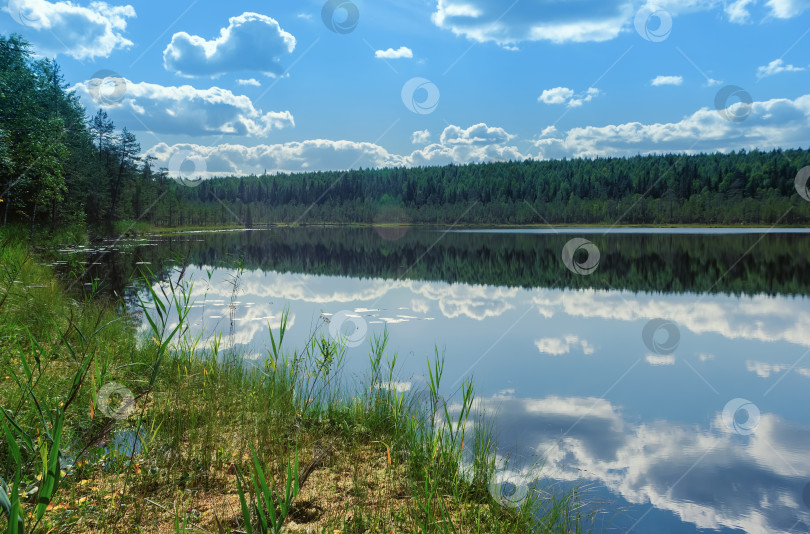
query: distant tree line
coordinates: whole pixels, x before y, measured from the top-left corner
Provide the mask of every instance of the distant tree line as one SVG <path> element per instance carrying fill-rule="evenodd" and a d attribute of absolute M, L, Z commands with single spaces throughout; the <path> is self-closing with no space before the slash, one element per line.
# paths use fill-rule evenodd
<path fill-rule="evenodd" d="M 179 209 L 187 209 L 186 221 L 196 224 L 242 221 L 249 215 L 251 224 L 282 222 L 393 222 L 401 220 L 423 223 L 521 224 L 566 223 L 672 224 L 806 224 L 810 219 L 810 204 L 797 195 L 794 183 L 798 170 L 810 163 L 810 150 L 739 151 L 728 154 L 671 155 L 543 161 L 534 160 L 435 167 L 373 169 L 351 171 L 222 178 L 206 181 L 197 187 L 180 191 Z"/>
<path fill-rule="evenodd" d="M 120 133 L 102 108 L 89 119 L 77 96 L 69 91 L 55 61 L 34 58 L 29 44 L 19 36 L 0 37 L 0 205 L 3 224 L 16 220 L 53 229 L 59 225 L 86 224 L 96 228 L 134 219 L 165 227 L 235 224 L 249 227 L 275 223 L 350 223 L 393 222 L 483 224 L 605 223 L 636 224 L 807 224 L 810 219 L 810 204 L 796 194 L 794 183 L 798 170 L 810 164 L 809 150 L 740 151 L 728 154 L 670 155 L 543 161 L 534 160 L 435 167 L 396 168 L 215 178 L 190 188 L 170 179 L 166 169 L 154 169 L 154 160 L 143 156 L 136 137 L 124 128 Z"/>

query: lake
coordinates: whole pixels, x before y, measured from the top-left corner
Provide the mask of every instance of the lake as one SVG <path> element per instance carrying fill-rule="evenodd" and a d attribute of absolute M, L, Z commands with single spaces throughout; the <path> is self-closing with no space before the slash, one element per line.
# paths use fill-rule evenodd
<path fill-rule="evenodd" d="M 421 228 L 293 228 L 232 232 L 183 234 L 125 243 L 65 261 L 97 263 L 90 271 L 107 291 L 126 293 L 132 273 L 146 265 L 159 274 L 171 260 L 188 262 L 185 278 L 194 281 L 193 330 L 208 339 L 215 333 L 246 355 L 246 365 L 260 365 L 270 344 L 267 327 L 277 328 L 282 310 L 291 310 L 287 349 L 303 345 L 315 331 L 343 337 L 347 344 L 344 381 L 359 381 L 367 368 L 369 339 L 388 329 L 390 352 L 398 352 L 397 388 L 417 397 L 424 390 L 428 359 L 438 349 L 445 359 L 443 390 L 448 397 L 456 393 L 463 378 L 474 379 L 478 407 L 488 415 L 499 445 L 502 479 L 515 487 L 580 488 L 587 510 L 596 511 L 596 530 L 623 532 L 810 532 L 810 235 L 805 231 L 597 228 L 451 231 Z"/>

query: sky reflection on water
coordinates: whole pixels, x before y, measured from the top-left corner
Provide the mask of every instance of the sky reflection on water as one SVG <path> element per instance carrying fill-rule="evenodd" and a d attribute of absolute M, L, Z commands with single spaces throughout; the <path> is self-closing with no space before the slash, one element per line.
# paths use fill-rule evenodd
<path fill-rule="evenodd" d="M 288 347 L 301 346 L 317 328 L 327 334 L 332 320 L 341 318 L 345 335 L 362 325 L 364 343 L 347 349 L 344 378 L 359 382 L 367 368 L 368 340 L 388 328 L 391 350 L 399 352 L 398 386 L 413 393 L 425 387 L 426 358 L 438 347 L 446 354 L 444 393 L 452 395 L 463 376 L 475 378 L 477 406 L 491 416 L 503 457 L 510 456 L 509 469 L 526 481 L 538 478 L 583 483 L 597 506 L 607 509 L 599 523 L 609 531 L 658 532 L 736 531 L 761 532 L 810 532 L 810 512 L 802 494 L 810 480 L 810 327 L 810 303 L 807 296 L 758 293 L 742 294 L 638 291 L 626 289 L 593 289 L 531 288 L 421 280 L 332 275 L 247 269 L 238 276 L 238 291 L 233 293 L 234 269 L 193 266 L 185 274 L 195 281 L 196 302 L 190 318 L 195 330 L 209 336 L 219 330 L 227 340 L 233 303 L 233 341 L 259 365 L 270 343 L 266 328 L 277 328 L 284 307 L 291 309 Z M 672 322 L 679 332 L 675 350 L 661 351 L 643 339 L 644 326 L 657 318 Z M 736 398 L 747 400 L 749 412 L 727 413 Z"/>

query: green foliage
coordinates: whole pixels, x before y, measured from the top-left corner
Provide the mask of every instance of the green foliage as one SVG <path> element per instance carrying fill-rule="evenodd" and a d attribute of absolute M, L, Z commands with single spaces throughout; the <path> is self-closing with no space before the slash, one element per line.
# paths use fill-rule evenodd
<path fill-rule="evenodd" d="M 252 451 L 253 466 L 251 478 L 253 483 L 254 495 L 251 503 L 252 509 L 256 511 L 258 518 L 259 534 L 266 534 L 270 533 L 279 534 L 290 511 L 292 502 L 300 492 L 298 455 L 297 450 L 292 464 L 288 464 L 286 472 L 286 481 L 283 487 L 283 492 L 277 491 L 274 486 L 272 476 L 268 485 L 264 472 L 254 451 Z M 252 534 L 252 518 L 246 500 L 242 473 L 237 469 L 237 481 L 238 491 L 245 529 L 248 534 Z"/>
<path fill-rule="evenodd" d="M 33 260 L 19 239 L 0 237 L 3 243 L 0 249 L 0 377 L 0 424 L 3 428 L 0 444 L 0 459 L 5 460 L 0 471 L 0 510 L 9 519 L 8 532 L 23 532 L 22 520 L 27 516 L 25 532 L 43 532 L 49 530 L 43 525 L 48 507 L 60 498 L 67 466 L 65 451 L 73 449 L 73 461 L 78 460 L 72 441 L 82 425 L 76 425 L 76 405 L 88 406 L 88 376 L 94 377 L 93 383 L 103 379 L 109 359 L 117 352 L 124 356 L 129 331 L 121 329 L 120 319 L 101 303 L 85 302 L 81 307 L 64 297 L 51 272 Z M 14 488 L 10 492 L 4 478 L 10 473 Z M 102 361 L 98 361 L 99 345 L 104 347 Z M 26 506 L 26 498 L 35 500 Z"/>
<path fill-rule="evenodd" d="M 24 521 L 20 509 L 20 503 L 19 488 L 21 476 L 22 460 L 19 448 L 16 442 L 17 438 L 12 433 L 4 420 L 0 420 L 3 428 L 4 436 L 7 442 L 14 464 L 14 471 L 13 488 L 11 497 L 8 496 L 8 487 L 4 480 L 0 477 L 0 506 L 7 518 L 8 522 L 8 534 L 15 534 L 24 532 Z M 5 412 L 4 416 L 9 417 Z"/>
<path fill-rule="evenodd" d="M 533 160 L 434 167 L 376 169 L 221 178 L 205 181 L 196 187 L 169 190 L 175 211 L 155 217 L 159 226 L 244 224 L 244 213 L 249 213 L 251 225 L 282 223 L 345 223 L 402 222 L 448 224 L 662 224 L 771 224 L 798 225 L 810 222 L 810 204 L 796 196 L 794 181 L 798 170 L 810 163 L 810 152 L 800 149 L 689 155 L 672 154 L 629 157 L 544 161 Z"/>
<path fill-rule="evenodd" d="M 0 494 L 0 503 L 5 510 L 8 502 L 7 516 L 9 520 L 9 532 L 17 532 L 17 526 L 19 521 L 19 532 L 23 532 L 22 516 L 19 501 L 19 490 L 21 474 L 24 465 L 18 442 L 22 443 L 28 456 L 38 458 L 40 462 L 40 484 L 36 494 L 35 521 L 33 531 L 42 519 L 48 506 L 53 500 L 61 484 L 63 475 L 62 469 L 63 465 L 62 452 L 66 419 L 70 405 L 76 400 L 95 354 L 86 347 L 78 354 L 63 333 L 57 328 L 58 334 L 67 350 L 76 362 L 80 362 L 75 371 L 64 401 L 53 407 L 37 396 L 34 388 L 43 376 L 40 358 L 36 356 L 36 371 L 31 367 L 26 358 L 25 353 L 20 346 L 19 355 L 25 377 L 20 376 L 8 365 L 2 365 L 3 369 L 18 385 L 22 403 L 24 399 L 28 400 L 38 416 L 37 438 L 35 442 L 16 420 L 14 413 L 1 408 L 5 419 L 1 422 L 15 468 L 14 489 L 9 503 L 5 486 Z M 29 330 L 28 335 L 32 347 L 41 352 L 42 348 Z M 71 321 L 71 326 L 76 330 L 80 337 L 86 339 L 79 326 Z M 15 431 L 9 430 L 6 419 Z"/>
<path fill-rule="evenodd" d="M 102 109 L 86 124 L 85 111 L 76 94 L 68 91 L 59 67 L 53 60 L 35 59 L 28 43 L 16 34 L 8 37 L 0 36 L 0 201 L 0 214 L 3 226 L 14 221 L 25 221 L 30 224 L 32 234 L 37 224 L 47 225 L 50 232 L 62 227 L 80 227 L 87 223 L 97 226 L 121 219 L 139 219 L 159 195 L 165 181 L 165 174 L 152 172 L 149 159 L 142 167 L 138 156 L 140 147 L 133 134 L 125 129 L 116 136 L 114 126 Z"/>

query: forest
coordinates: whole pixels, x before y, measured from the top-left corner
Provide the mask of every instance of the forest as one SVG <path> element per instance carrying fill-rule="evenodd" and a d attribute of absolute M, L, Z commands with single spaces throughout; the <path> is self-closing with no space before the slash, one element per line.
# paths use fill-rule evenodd
<path fill-rule="evenodd" d="M 367 223 L 409 222 L 431 224 L 613 224 L 806 225 L 810 219 L 810 205 L 797 194 L 794 182 L 799 170 L 810 164 L 809 149 L 743 150 L 726 154 L 667 154 L 630 157 L 540 161 L 534 160 L 408 168 L 361 169 L 344 171 L 218 177 L 195 182 L 172 179 L 166 168 L 156 168 L 154 159 L 143 156 L 136 136 L 125 128 L 118 130 L 103 108 L 88 114 L 53 60 L 37 58 L 29 43 L 17 35 L 0 36 L 0 214 L 4 225 L 12 222 L 29 224 L 31 233 L 75 226 L 101 230 L 124 227 L 139 222 L 154 227 L 227 226 L 251 227 L 270 224 Z"/>

